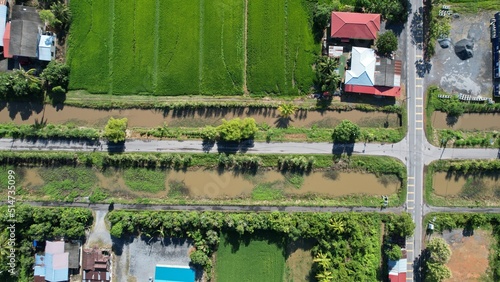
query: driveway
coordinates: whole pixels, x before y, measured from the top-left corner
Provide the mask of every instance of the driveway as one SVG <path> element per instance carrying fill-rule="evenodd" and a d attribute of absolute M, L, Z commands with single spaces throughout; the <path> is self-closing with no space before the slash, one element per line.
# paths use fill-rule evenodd
<path fill-rule="evenodd" d="M 108 211 L 100 210 L 95 210 L 95 224 L 88 238 L 86 246 L 91 247 L 95 246 L 103 248 L 110 248 L 112 244 L 111 237 L 108 229 L 105 223 L 105 217 Z"/>

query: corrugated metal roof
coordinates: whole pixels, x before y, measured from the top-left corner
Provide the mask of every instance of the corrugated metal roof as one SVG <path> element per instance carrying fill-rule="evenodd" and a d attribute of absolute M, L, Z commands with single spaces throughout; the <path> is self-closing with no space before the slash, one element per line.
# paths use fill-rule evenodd
<path fill-rule="evenodd" d="M 4 58 L 10 58 L 14 57 L 10 54 L 9 49 L 10 51 L 10 40 L 11 26 L 11 22 L 8 22 L 6 25 L 4 34 L 2 42 L 3 42 L 4 48 Z"/>
<path fill-rule="evenodd" d="M 69 253 L 64 253 L 60 254 L 45 254 L 45 279 L 50 282 L 67 281 L 69 276 L 68 261 Z"/>
<path fill-rule="evenodd" d="M 375 52 L 373 49 L 357 47 L 352 47 L 351 64 L 351 68 L 345 72 L 345 84 L 359 85 L 368 86 L 373 86 L 375 79 L 374 75 L 375 71 L 375 67 L 376 59 Z"/>

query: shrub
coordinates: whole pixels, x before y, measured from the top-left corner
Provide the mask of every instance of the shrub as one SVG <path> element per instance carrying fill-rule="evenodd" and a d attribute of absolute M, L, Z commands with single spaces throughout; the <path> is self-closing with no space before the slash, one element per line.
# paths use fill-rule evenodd
<path fill-rule="evenodd" d="M 127 118 L 117 119 L 111 117 L 108 122 L 105 128 L 103 136 L 109 140 L 110 141 L 116 143 L 125 141 L 127 124 L 128 120 Z"/>
<path fill-rule="evenodd" d="M 336 126 L 333 132 L 332 137 L 334 141 L 334 142 L 343 143 L 354 143 L 357 137 L 360 136 L 360 130 L 359 126 L 348 120 L 343 120 L 340 124 Z"/>

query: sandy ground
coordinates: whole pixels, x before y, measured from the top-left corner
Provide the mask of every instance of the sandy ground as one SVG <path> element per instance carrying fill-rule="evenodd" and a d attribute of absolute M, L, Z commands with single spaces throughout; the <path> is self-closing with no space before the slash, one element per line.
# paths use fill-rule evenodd
<path fill-rule="evenodd" d="M 456 56 L 453 45 L 446 49 L 443 49 L 436 43 L 436 54 L 431 60 L 431 68 L 429 73 L 425 77 L 426 85 L 436 84 L 449 93 L 462 93 L 477 96 L 491 97 L 492 93 L 492 62 L 489 21 L 493 14 L 488 12 L 477 13 L 479 14 L 467 15 L 463 15 L 457 19 L 452 19 L 451 24 L 452 25 L 450 37 L 453 44 L 462 39 L 468 38 L 474 42 L 473 57 L 463 61 Z"/>
<path fill-rule="evenodd" d="M 455 229 L 450 232 L 447 231 L 443 233 L 443 237 L 451 247 L 452 255 L 450 260 L 447 265 L 452 272 L 452 278 L 445 281 L 447 282 L 456 281 L 466 282 L 467 281 L 477 281 L 483 275 L 484 275 L 488 267 L 488 263 L 489 249 L 492 242 L 490 231 L 480 230 L 481 229 L 475 230 L 473 236 L 464 236 L 461 229 Z"/>

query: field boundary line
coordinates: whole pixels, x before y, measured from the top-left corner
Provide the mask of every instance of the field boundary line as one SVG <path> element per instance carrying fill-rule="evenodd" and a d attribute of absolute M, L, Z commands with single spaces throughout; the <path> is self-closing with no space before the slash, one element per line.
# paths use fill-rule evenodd
<path fill-rule="evenodd" d="M 224 49 L 224 33 L 225 17 L 225 13 L 223 8 L 222 13 L 222 18 L 221 37 L 221 58 L 227 73 L 232 82 L 233 86 L 234 87 L 236 88 L 237 87 L 233 78 L 230 72 L 225 60 Z"/>
<path fill-rule="evenodd" d="M 203 69 L 203 37 L 204 31 L 203 33 L 204 23 L 203 24 L 204 16 L 204 12 L 205 8 L 204 3 L 205 5 L 204 0 L 200 0 L 200 7 L 199 11 L 200 15 L 199 36 L 199 52 L 198 50 L 199 58 L 199 64 L 198 68 L 199 80 L 199 93 L 202 94 Z"/>
<path fill-rule="evenodd" d="M 247 86 L 247 64 L 248 60 L 247 55 L 247 46 L 248 38 L 247 40 L 248 34 L 248 0 L 245 0 L 244 3 L 245 4 L 244 11 L 244 25 L 243 40 L 244 56 L 243 77 L 243 91 L 244 95 L 248 95 L 249 93 Z"/>
<path fill-rule="evenodd" d="M 155 18 L 154 35 L 155 39 L 154 44 L 153 65 L 153 83 L 152 87 L 153 87 L 152 91 L 153 93 L 157 93 L 158 78 L 158 68 L 159 36 L 159 23 L 160 19 L 159 18 L 160 4 L 159 0 L 156 0 L 155 3 L 156 7 L 155 12 Z"/>
<path fill-rule="evenodd" d="M 288 71 L 288 61 L 290 53 L 288 46 L 288 0 L 284 0 L 284 87 L 283 91 L 287 91 L 288 87 L 288 81 L 287 79 L 289 74 Z"/>
<path fill-rule="evenodd" d="M 113 94 L 113 72 L 114 74 L 113 67 L 113 63 L 114 49 L 113 51 L 114 46 L 113 42 L 114 37 L 115 25 L 114 0 L 110 0 L 110 9 L 111 17 L 110 15 L 111 26 L 108 55 L 109 57 L 109 90 L 108 90 L 110 94 Z"/>

